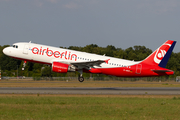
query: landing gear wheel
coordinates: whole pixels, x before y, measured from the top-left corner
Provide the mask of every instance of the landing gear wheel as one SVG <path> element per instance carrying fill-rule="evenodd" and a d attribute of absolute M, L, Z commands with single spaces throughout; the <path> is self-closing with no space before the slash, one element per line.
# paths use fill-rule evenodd
<path fill-rule="evenodd" d="M 84 80 L 84 78 L 82 77 L 78 77 L 79 82 L 83 82 Z"/>

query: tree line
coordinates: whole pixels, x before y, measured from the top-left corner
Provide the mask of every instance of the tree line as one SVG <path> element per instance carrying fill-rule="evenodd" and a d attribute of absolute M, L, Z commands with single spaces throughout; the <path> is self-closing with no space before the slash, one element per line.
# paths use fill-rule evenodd
<path fill-rule="evenodd" d="M 2 50 L 6 47 L 10 46 L 8 45 L 3 45 L 5 46 L 0 46 L 0 67 L 2 76 L 9 76 L 13 77 L 20 76 L 32 77 L 36 76 L 43 77 L 65 77 L 78 76 L 78 74 L 77 72 L 73 73 L 55 73 L 51 71 L 51 67 L 46 65 L 35 63 L 27 62 L 24 70 L 22 70 L 23 64 L 24 63 L 23 61 L 14 59 L 3 54 Z M 60 47 L 63 48 L 74 50 L 91 53 L 102 55 L 125 59 L 129 60 L 140 61 L 144 59 L 152 53 L 152 50 L 144 46 L 140 46 L 136 45 L 137 46 L 130 47 L 126 49 L 117 48 L 112 45 L 108 45 L 107 47 L 99 47 L 99 46 L 95 44 L 92 44 L 88 45 L 84 46 L 86 47 L 70 46 L 68 48 L 64 47 Z M 173 52 L 167 64 L 166 68 L 173 70 L 175 73 L 172 77 L 180 76 L 180 52 L 176 53 Z M 83 75 L 84 77 L 88 77 L 91 75 L 88 73 L 84 73 Z M 98 76 L 97 74 L 93 74 L 93 76 Z"/>

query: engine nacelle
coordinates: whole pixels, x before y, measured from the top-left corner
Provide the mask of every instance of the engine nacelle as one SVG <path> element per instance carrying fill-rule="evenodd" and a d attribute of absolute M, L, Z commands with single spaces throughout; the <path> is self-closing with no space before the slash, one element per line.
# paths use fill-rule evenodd
<path fill-rule="evenodd" d="M 52 65 L 52 71 L 54 72 L 63 73 L 67 73 L 69 70 L 69 72 L 72 71 L 70 72 L 75 71 L 75 68 L 74 67 L 67 64 L 62 63 L 58 62 L 53 62 Z"/>

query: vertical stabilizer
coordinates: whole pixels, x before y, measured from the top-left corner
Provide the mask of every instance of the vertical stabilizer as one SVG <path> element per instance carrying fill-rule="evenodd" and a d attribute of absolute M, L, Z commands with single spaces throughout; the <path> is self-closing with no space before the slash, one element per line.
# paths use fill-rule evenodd
<path fill-rule="evenodd" d="M 143 61 L 141 62 L 143 63 L 153 65 L 157 65 L 161 67 L 165 68 L 168 61 L 173 50 L 176 43 L 176 41 L 169 40 L 167 41 L 162 45 L 155 51 Z"/>

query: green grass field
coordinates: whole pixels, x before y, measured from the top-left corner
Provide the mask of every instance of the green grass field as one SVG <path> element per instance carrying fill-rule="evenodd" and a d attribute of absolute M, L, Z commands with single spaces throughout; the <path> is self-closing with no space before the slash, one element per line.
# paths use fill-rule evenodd
<path fill-rule="evenodd" d="M 43 95 L 39 94 L 35 95 L 27 94 L 0 94 L 0 120 L 57 120 L 90 120 L 94 119 L 95 120 L 180 120 L 180 96 L 162 95 L 161 96 L 157 95 Z M 69 81 L 67 82 L 59 81 L 0 81 L 0 87 L 180 87 L 180 83 L 172 82 L 146 82 L 142 81 L 132 82 L 108 81 L 86 81 L 82 83 L 75 81 Z"/>
<path fill-rule="evenodd" d="M 0 95 L 0 119 L 3 120 L 44 120 L 53 120 L 58 119 L 67 120 L 93 120 L 91 119 L 98 120 L 180 120 L 180 96 L 147 96 L 149 95 L 141 96 L 102 96 L 72 95 L 15 95 Z"/>

